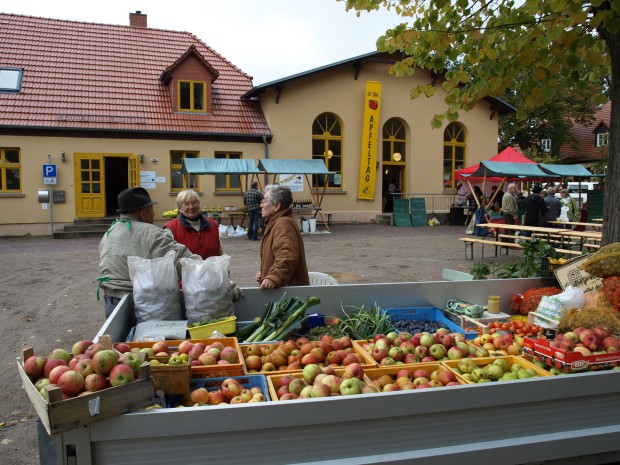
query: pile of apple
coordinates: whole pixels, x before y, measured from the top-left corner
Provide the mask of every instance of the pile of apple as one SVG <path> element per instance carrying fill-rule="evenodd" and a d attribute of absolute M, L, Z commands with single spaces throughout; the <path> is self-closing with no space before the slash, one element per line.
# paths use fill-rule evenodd
<path fill-rule="evenodd" d="M 375 336 L 373 341 L 363 343 L 362 347 L 382 366 L 389 366 L 399 364 L 406 364 L 432 362 L 443 360 L 455 360 L 476 355 L 470 353 L 470 349 L 463 334 L 459 333 L 450 333 L 446 328 L 440 328 L 433 334 L 425 332 L 412 335 L 406 332 L 392 332 L 385 335 L 379 334 Z"/>
<path fill-rule="evenodd" d="M 523 342 L 524 336 L 507 333 L 503 334 L 497 333 L 487 333 L 476 337 L 473 341 L 471 342 L 479 348 L 476 351 L 476 357 L 518 355 L 521 353 L 523 346 Z"/>
<path fill-rule="evenodd" d="M 169 357 L 167 365 L 177 365 L 190 362 L 192 366 L 218 365 L 239 363 L 239 357 L 236 348 L 230 346 L 226 346 L 220 341 L 216 341 L 208 345 L 201 342 L 192 343 L 191 341 L 185 340 L 180 343 L 176 351 L 171 351 L 167 343 L 162 341 L 155 342 L 152 347 L 148 348 L 133 349 L 123 342 L 115 345 L 116 349 L 122 351 L 125 347 L 131 350 L 146 353 L 150 360 L 150 365 L 159 365 L 164 363 L 153 357 Z"/>
<path fill-rule="evenodd" d="M 576 328 L 569 332 L 557 334 L 554 340 L 549 343 L 551 346 L 563 349 L 569 351 L 579 352 L 586 356 L 616 352 L 620 352 L 620 339 L 613 336 L 610 329 L 602 325 L 598 325 L 593 329 L 589 329 L 582 327 Z"/>
<path fill-rule="evenodd" d="M 305 366 L 301 375 L 283 376 L 278 379 L 276 388 L 278 399 L 284 401 L 305 398 L 315 398 L 352 395 L 379 392 L 375 386 L 367 386 L 364 380 L 364 369 L 359 363 L 353 363 L 346 366 L 341 376 L 337 375 L 333 367 L 322 367 L 316 364 L 310 364 Z"/>
<path fill-rule="evenodd" d="M 231 404 L 265 402 L 267 399 L 260 387 L 245 388 L 236 378 L 227 378 L 221 384 L 220 388 L 215 390 L 210 391 L 203 387 L 199 387 L 191 392 L 189 398 L 189 402 L 184 406 L 201 406 L 208 405 Z M 175 407 L 180 407 L 185 405 L 181 404 Z"/>
<path fill-rule="evenodd" d="M 477 365 L 474 360 L 468 358 L 459 361 L 457 367 L 452 368 L 465 379 L 474 383 L 481 383 L 499 381 L 508 381 L 520 379 L 524 379 L 539 376 L 533 368 L 524 368 L 521 364 L 517 363 L 510 364 L 505 358 L 497 358 L 491 363 L 483 366 Z"/>
<path fill-rule="evenodd" d="M 411 370 L 403 368 L 393 375 L 387 374 L 382 375 L 372 381 L 380 392 L 386 392 L 404 390 L 409 390 L 430 388 L 459 385 L 461 384 L 454 372 L 448 369 L 440 368 L 436 370 L 429 370 L 422 368 Z"/>
<path fill-rule="evenodd" d="M 24 361 L 24 370 L 42 396 L 46 399 L 46 390 L 56 386 L 61 389 L 63 399 L 66 399 L 99 391 L 106 388 L 123 385 L 133 381 L 137 376 L 143 360 L 140 356 L 130 351 L 124 353 L 111 349 L 105 349 L 102 344 L 85 340 L 74 343 L 71 352 L 58 348 L 53 350 L 47 357 L 31 356 Z"/>
<path fill-rule="evenodd" d="M 311 342 L 306 337 L 301 337 L 295 340 L 282 341 L 278 343 L 264 345 L 252 344 L 243 348 L 246 367 L 249 373 L 268 372 L 283 370 L 300 370 L 309 365 L 321 365 L 335 367 L 347 366 L 354 363 L 359 364 L 363 362 L 353 348 L 351 338 L 345 337 L 334 339 L 328 335 L 323 335 L 320 341 Z"/>

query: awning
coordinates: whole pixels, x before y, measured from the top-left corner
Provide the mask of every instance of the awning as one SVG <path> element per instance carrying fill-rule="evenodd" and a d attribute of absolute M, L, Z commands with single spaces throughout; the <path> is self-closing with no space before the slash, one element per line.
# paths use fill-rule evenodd
<path fill-rule="evenodd" d="M 520 164 L 537 164 L 534 161 L 529 159 L 512 147 L 508 147 L 487 161 L 493 162 L 500 162 Z M 464 179 L 469 177 L 470 181 L 474 181 L 473 173 L 480 169 L 480 164 L 478 164 L 463 168 L 455 171 L 455 179 L 459 180 Z M 486 179 L 489 181 L 493 181 L 497 182 L 501 181 L 501 178 L 493 179 Z M 475 180 L 481 180 L 482 178 L 478 179 L 477 176 Z"/>
<path fill-rule="evenodd" d="M 270 174 L 334 174 L 327 169 L 323 160 L 315 159 L 260 159 L 258 166 L 259 170 L 264 171 Z"/>
<path fill-rule="evenodd" d="M 257 167 L 254 159 L 226 159 L 186 158 L 183 162 L 181 174 L 190 174 L 194 175 L 201 174 L 236 174 L 240 175 L 245 174 L 260 174 L 261 172 Z"/>
<path fill-rule="evenodd" d="M 465 178 L 472 177 L 480 177 L 517 178 L 528 178 L 532 179 L 545 178 L 557 178 L 558 174 L 549 174 L 541 169 L 537 164 L 521 163 L 512 163 L 500 162 L 482 161 L 478 169 L 470 175 L 461 175 Z"/>
<path fill-rule="evenodd" d="M 547 173 L 555 175 L 559 177 L 589 177 L 593 176 L 591 172 L 582 165 L 580 164 L 563 165 L 559 164 L 553 164 L 539 163 L 540 168 Z"/>

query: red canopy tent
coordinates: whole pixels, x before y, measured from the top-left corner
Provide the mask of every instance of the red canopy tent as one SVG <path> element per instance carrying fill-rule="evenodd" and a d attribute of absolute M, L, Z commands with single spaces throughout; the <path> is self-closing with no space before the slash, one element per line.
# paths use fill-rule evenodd
<path fill-rule="evenodd" d="M 537 163 L 529 159 L 512 147 L 508 147 L 490 159 L 488 161 L 495 162 L 524 163 L 531 164 L 535 164 Z M 469 179 L 469 181 L 481 181 L 485 179 L 482 177 L 476 177 L 466 176 L 476 172 L 479 168 L 480 164 L 478 164 L 455 171 L 455 180 L 462 180 Z M 486 181 L 495 182 L 500 182 L 505 178 L 499 177 L 489 177 Z"/>

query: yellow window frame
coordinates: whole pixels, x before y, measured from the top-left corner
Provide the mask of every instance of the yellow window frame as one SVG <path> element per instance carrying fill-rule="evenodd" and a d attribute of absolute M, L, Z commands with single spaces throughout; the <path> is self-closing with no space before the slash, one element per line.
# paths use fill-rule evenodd
<path fill-rule="evenodd" d="M 192 189 L 197 192 L 200 192 L 199 176 L 194 177 L 195 181 L 195 185 L 188 185 L 188 176 L 181 176 L 182 182 L 182 188 L 174 187 L 172 182 L 173 178 L 173 174 L 180 173 L 182 169 L 182 161 L 187 158 L 199 158 L 199 151 L 193 151 L 171 150 L 170 153 L 170 192 L 179 192 L 186 189 Z M 181 163 L 173 163 L 173 154 L 181 154 Z"/>
<path fill-rule="evenodd" d="M 323 142 L 324 149 L 322 157 L 326 167 L 329 169 L 329 161 L 333 156 L 337 156 L 340 161 L 340 169 L 334 172 L 340 176 L 340 186 L 329 187 L 329 180 L 325 191 L 339 191 L 343 190 L 344 182 L 344 145 L 343 126 L 342 121 L 338 115 L 330 112 L 325 112 L 317 116 L 313 121 L 312 140 Z M 336 141 L 340 143 L 340 154 L 334 154 L 330 147 L 330 142 Z M 315 181 L 319 176 L 313 176 L 312 183 L 312 189 L 317 189 L 321 188 Z M 340 135 L 333 135 L 332 131 L 337 124 L 340 131 Z M 322 131 L 319 133 L 314 133 L 314 126 L 316 122 Z M 316 153 L 312 155 L 312 159 L 321 159 Z M 329 121 L 329 116 L 333 117 L 333 121 Z"/>
<path fill-rule="evenodd" d="M 1 182 L 0 193 L 21 193 L 23 188 L 22 184 L 21 169 L 21 152 L 19 148 L 13 147 L 2 147 L 0 150 L 0 172 Z M 7 180 L 7 170 L 14 170 L 17 169 L 18 173 L 20 188 L 18 189 L 8 189 Z M 16 151 L 19 158 L 19 162 L 15 163 L 6 161 L 6 151 Z"/>
<path fill-rule="evenodd" d="M 206 81 L 184 80 L 179 80 L 177 85 L 178 87 L 178 93 L 177 104 L 178 111 L 186 112 L 205 113 L 207 112 L 207 85 Z M 189 108 L 185 108 L 181 107 L 181 87 L 183 83 L 188 83 L 190 86 L 190 104 Z M 194 103 L 194 94 L 195 84 L 201 84 L 203 89 L 202 93 L 203 95 L 203 109 L 196 109 Z"/>
<path fill-rule="evenodd" d="M 463 148 L 463 159 L 462 161 L 463 167 L 467 166 L 467 139 L 465 127 L 461 124 L 456 122 L 451 122 L 446 128 L 444 132 L 444 145 L 443 143 L 444 153 L 442 159 L 442 177 L 443 179 L 444 173 L 443 171 L 446 161 L 450 160 L 451 164 L 450 180 L 447 182 L 449 180 L 442 179 L 442 183 L 444 189 L 451 189 L 455 188 L 455 184 L 454 173 L 456 169 L 456 148 Z M 445 149 L 450 147 L 451 157 L 447 158 L 445 155 Z"/>
<path fill-rule="evenodd" d="M 215 186 L 215 192 L 241 192 L 241 181 L 238 176 L 240 187 L 231 187 L 231 175 L 216 175 Z M 214 152 L 214 158 L 219 159 L 242 159 L 242 152 Z M 217 176 L 225 176 L 226 183 L 226 187 L 217 187 Z"/>

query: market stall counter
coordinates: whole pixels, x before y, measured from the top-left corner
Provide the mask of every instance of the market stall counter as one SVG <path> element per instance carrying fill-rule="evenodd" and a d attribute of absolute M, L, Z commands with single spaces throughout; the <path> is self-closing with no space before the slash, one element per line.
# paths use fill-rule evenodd
<path fill-rule="evenodd" d="M 446 464 L 485 463 L 520 464 L 536 462 L 555 463 L 593 463 L 609 463 L 620 459 L 618 440 L 620 436 L 620 374 L 615 371 L 600 371 L 566 376 L 551 376 L 501 383 L 454 386 L 444 388 L 315 399 L 299 399 L 293 402 L 266 402 L 251 404 L 162 409 L 124 414 L 56 435 L 50 443 L 41 435 L 42 448 L 52 449 L 55 462 L 48 455 L 46 465 L 75 463 L 89 465 L 150 463 L 154 464 L 251 463 L 256 464 L 323 463 L 356 464 L 395 463 Z M 549 283 L 542 279 L 429 282 L 284 288 L 289 297 L 319 296 L 321 304 L 311 310 L 338 317 L 342 305 L 371 305 L 375 302 L 384 307 L 416 307 L 455 298 L 475 303 L 485 303 L 489 295 L 498 295 L 505 304 L 514 293 Z M 264 303 L 281 297 L 283 290 L 261 292 L 256 288 L 246 288 L 244 299 L 236 304 L 237 319 L 248 320 L 262 313 Z M 116 341 L 128 337 L 131 310 L 130 299 L 123 299 L 96 336 L 108 334 Z"/>

